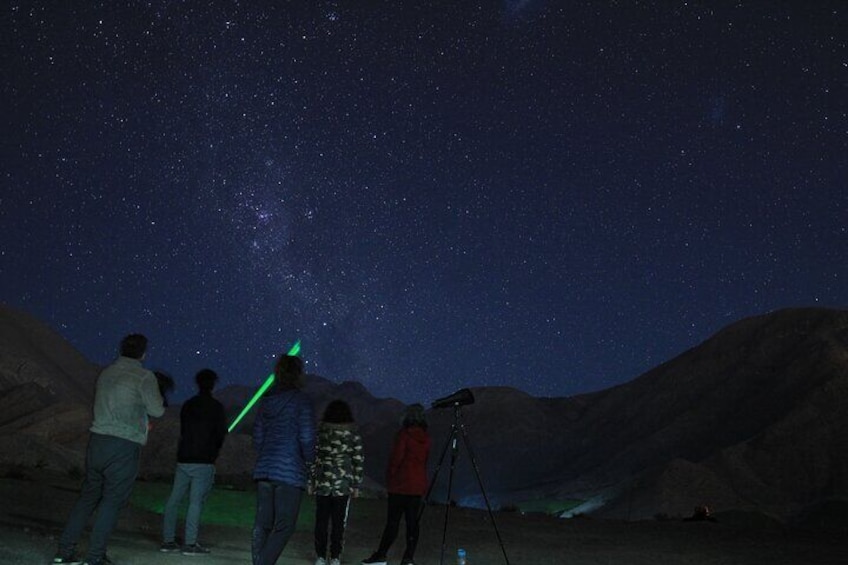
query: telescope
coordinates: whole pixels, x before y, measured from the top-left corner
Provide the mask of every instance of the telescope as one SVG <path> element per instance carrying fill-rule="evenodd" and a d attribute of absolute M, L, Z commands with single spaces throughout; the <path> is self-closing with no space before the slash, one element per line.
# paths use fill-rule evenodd
<path fill-rule="evenodd" d="M 472 404 L 476 401 L 475 400 L 471 390 L 467 388 L 463 388 L 448 396 L 435 400 L 431 405 L 431 409 L 437 409 L 462 406 Z"/>
<path fill-rule="evenodd" d="M 476 460 L 462 418 L 461 406 L 472 404 L 476 401 L 470 389 L 463 388 L 448 396 L 433 401 L 431 408 L 436 409 L 454 407 L 454 421 L 451 427 L 450 436 L 446 442 L 424 499 L 424 504 L 419 507 L 419 522 L 422 515 L 429 502 L 436 480 L 445 458 L 447 451 L 451 450 L 450 474 L 448 479 L 444 521 L 440 559 L 440 565 L 444 563 L 449 512 L 452 505 L 451 493 L 459 446 L 458 441 L 460 434 L 470 456 L 470 460 L 493 526 L 506 561 L 506 565 L 510 565 L 500 534 L 498 530 L 488 497 L 483 486 Z"/>

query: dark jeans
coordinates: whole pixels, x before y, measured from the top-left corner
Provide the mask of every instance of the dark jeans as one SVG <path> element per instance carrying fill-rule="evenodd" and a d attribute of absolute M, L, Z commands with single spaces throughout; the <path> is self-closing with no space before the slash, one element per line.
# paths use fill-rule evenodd
<path fill-rule="evenodd" d="M 344 536 L 349 504 L 349 496 L 316 496 L 315 539 L 315 549 L 318 557 L 327 557 L 328 527 L 331 528 L 330 539 L 330 558 L 340 558 L 343 547 Z"/>
<path fill-rule="evenodd" d="M 295 530 L 303 491 L 301 488 L 281 483 L 274 483 L 266 481 L 257 481 L 257 504 L 252 543 L 252 557 L 254 565 L 271 565 L 275 564 Z"/>
<path fill-rule="evenodd" d="M 129 499 L 138 472 L 141 444 L 112 436 L 91 433 L 86 454 L 86 472 L 80 495 L 72 510 L 65 528 L 59 540 L 59 552 L 65 556 L 73 553 L 85 527 L 92 514 L 96 511 L 96 516 L 91 533 L 86 562 L 100 564 L 106 553 L 106 544 L 117 522 L 119 512 Z"/>
<path fill-rule="evenodd" d="M 389 549 L 398 535 L 400 519 L 404 517 L 406 528 L 406 545 L 402 559 L 413 560 L 419 536 L 419 529 L 418 518 L 422 497 L 417 495 L 389 494 L 388 499 L 387 520 L 377 552 L 378 556 L 385 557 Z"/>

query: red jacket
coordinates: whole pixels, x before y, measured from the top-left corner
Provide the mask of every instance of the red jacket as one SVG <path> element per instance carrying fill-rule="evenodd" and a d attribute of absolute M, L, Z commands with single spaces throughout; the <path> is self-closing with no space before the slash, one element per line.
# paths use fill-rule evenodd
<path fill-rule="evenodd" d="M 417 495 L 421 496 L 425 495 L 428 487 L 427 472 L 427 461 L 431 445 L 430 436 L 424 428 L 418 426 L 404 427 L 396 434 L 389 462 L 387 473 L 387 492 L 395 494 Z"/>

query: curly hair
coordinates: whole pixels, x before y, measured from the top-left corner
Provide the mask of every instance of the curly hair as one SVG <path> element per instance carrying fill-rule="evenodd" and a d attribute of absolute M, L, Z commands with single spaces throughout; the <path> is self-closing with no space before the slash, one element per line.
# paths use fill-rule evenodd
<path fill-rule="evenodd" d="M 337 399 L 330 402 L 325 409 L 323 416 L 322 421 L 328 423 L 335 423 L 339 424 L 346 423 L 351 423 L 354 421 L 352 412 L 350 406 L 345 401 Z"/>

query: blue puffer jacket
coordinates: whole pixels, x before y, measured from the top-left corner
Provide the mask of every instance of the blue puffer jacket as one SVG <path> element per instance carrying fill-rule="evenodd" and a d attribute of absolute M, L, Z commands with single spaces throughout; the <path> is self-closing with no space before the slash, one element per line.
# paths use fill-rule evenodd
<path fill-rule="evenodd" d="M 257 457 L 253 475 L 254 480 L 267 480 L 305 488 L 308 478 L 308 467 L 313 463 L 315 452 L 315 431 L 314 410 L 308 397 L 298 390 L 284 390 L 279 393 L 264 397 L 260 403 L 254 426 L 253 436 Z"/>

